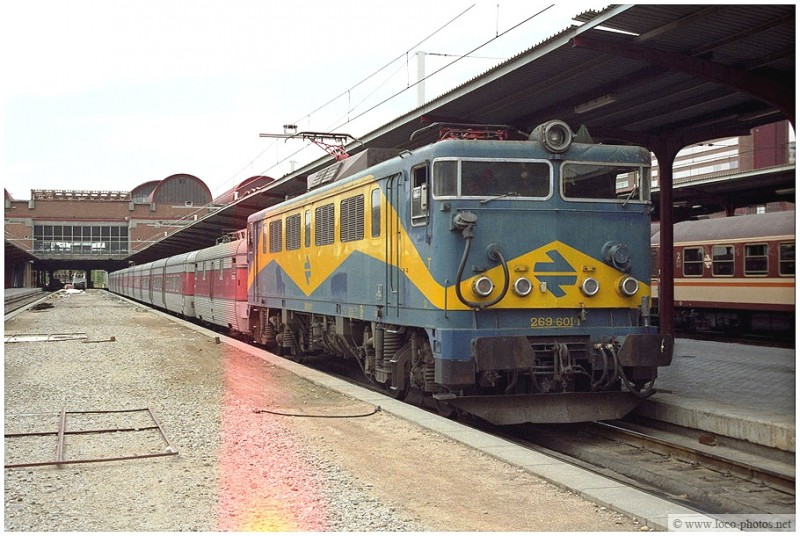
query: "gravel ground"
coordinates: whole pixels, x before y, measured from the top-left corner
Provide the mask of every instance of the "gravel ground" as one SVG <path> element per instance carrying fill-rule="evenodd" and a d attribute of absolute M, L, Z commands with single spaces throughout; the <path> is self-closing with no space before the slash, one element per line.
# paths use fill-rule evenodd
<path fill-rule="evenodd" d="M 150 408 L 163 426 L 166 435 L 179 454 L 171 457 L 99 463 L 7 469 L 5 473 L 5 529 L 12 531 L 98 531 L 321 530 L 344 531 L 407 531 L 424 529 L 410 520 L 399 519 L 393 508 L 379 503 L 353 478 L 306 446 L 283 422 L 252 413 L 252 396 L 265 391 L 254 385 L 252 393 L 223 393 L 236 379 L 236 366 L 259 367 L 257 360 L 164 319 L 143 308 L 132 306 L 102 291 L 62 295 L 51 301 L 56 309 L 23 313 L 5 325 L 5 335 L 86 332 L 89 341 L 116 339 L 112 342 L 87 343 L 80 341 L 6 343 L 5 348 L 5 432 L 56 431 L 59 416 L 24 414 Z M 66 436 L 64 459 L 92 459 L 164 452 L 167 445 L 157 433 L 121 432 L 111 434 Z M 56 436 L 5 439 L 6 464 L 54 460 Z M 147 413 L 103 415 L 67 415 L 68 430 L 149 425 Z M 145 331 L 152 332 L 154 344 L 142 344 Z M 234 478 L 217 469 L 234 467 Z M 226 427 L 239 433 L 221 435 Z"/>
<path fill-rule="evenodd" d="M 28 311 L 5 323 L 5 335 L 85 332 L 89 340 L 5 343 L 5 433 L 57 430 L 58 412 L 103 411 L 151 408 L 178 455 L 111 462 L 37 466 L 5 470 L 5 529 L 11 531 L 445 531 L 642 530 L 636 522 L 600 507 L 469 448 L 380 412 L 367 418 L 328 419 L 290 417 L 253 411 L 263 409 L 296 414 L 337 416 L 370 413 L 372 406 L 321 388 L 271 364 L 105 292 L 92 290 L 77 294 L 62 293 L 51 299 L 52 309 Z M 157 432 L 141 430 L 99 434 L 65 435 L 64 460 L 167 453 L 169 448 Z M 5 439 L 5 464 L 55 460 L 56 437 L 56 435 Z M 147 412 L 67 415 L 67 431 L 106 428 L 144 428 L 153 423 Z"/>

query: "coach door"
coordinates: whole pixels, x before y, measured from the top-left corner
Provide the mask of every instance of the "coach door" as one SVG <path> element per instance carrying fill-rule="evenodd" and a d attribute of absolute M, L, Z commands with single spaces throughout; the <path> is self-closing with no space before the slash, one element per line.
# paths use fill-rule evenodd
<path fill-rule="evenodd" d="M 208 278 L 209 286 L 208 284 L 209 292 L 209 301 L 212 307 L 213 312 L 213 307 L 216 289 L 217 272 L 216 269 L 216 260 L 210 260 L 209 263 L 209 280 Z"/>
<path fill-rule="evenodd" d="M 154 304 L 154 295 L 153 291 L 154 277 L 154 272 L 151 265 L 147 269 L 145 273 L 147 298 L 147 303 Z"/>
<path fill-rule="evenodd" d="M 258 256 L 257 254 L 258 240 L 261 229 L 260 223 L 255 222 L 249 225 L 247 236 L 247 258 L 248 276 L 246 280 L 252 284 L 247 290 L 248 299 L 253 302 L 256 302 L 257 292 L 257 277 L 255 277 L 258 273 Z"/>
<path fill-rule="evenodd" d="M 253 253 L 250 264 L 249 269 L 251 273 L 248 279 L 252 285 L 252 289 L 248 292 L 252 293 L 251 300 L 257 303 L 262 295 L 259 286 L 259 275 L 261 268 L 261 260 L 265 259 L 267 243 L 266 237 L 263 233 L 263 219 L 254 223 L 251 240 L 252 240 Z"/>
<path fill-rule="evenodd" d="M 401 245 L 402 229 L 400 202 L 403 196 L 403 177 L 401 173 L 386 179 L 386 207 L 384 219 L 385 238 L 384 242 L 385 254 L 385 282 L 382 301 L 378 290 L 379 297 L 378 301 L 384 304 L 387 316 L 399 316 L 401 303 L 401 275 L 402 271 L 401 260 L 402 243 Z"/>
<path fill-rule="evenodd" d="M 164 308 L 169 309 L 167 305 L 166 296 L 168 282 L 167 275 L 167 262 L 165 261 L 160 277 L 161 281 L 161 304 Z"/>

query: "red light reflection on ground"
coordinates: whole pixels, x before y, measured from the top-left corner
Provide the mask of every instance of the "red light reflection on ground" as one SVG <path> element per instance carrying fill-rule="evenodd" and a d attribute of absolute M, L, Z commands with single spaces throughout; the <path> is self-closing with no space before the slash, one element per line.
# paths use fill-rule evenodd
<path fill-rule="evenodd" d="M 254 409 L 285 406 L 287 396 L 284 387 L 273 388 L 278 380 L 267 363 L 231 348 L 225 357 L 225 389 L 221 414 L 221 434 L 219 456 L 218 531 L 327 531 L 327 509 L 324 499 L 317 486 L 315 472 L 303 460 L 291 431 L 291 418 L 253 412 Z"/>

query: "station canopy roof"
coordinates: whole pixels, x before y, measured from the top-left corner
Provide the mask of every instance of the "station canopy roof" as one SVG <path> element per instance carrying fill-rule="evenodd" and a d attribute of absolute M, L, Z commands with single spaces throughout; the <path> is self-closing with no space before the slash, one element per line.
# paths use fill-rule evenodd
<path fill-rule="evenodd" d="M 754 127 L 786 119 L 795 124 L 795 8 L 793 4 L 722 5 L 661 5 L 635 4 L 585 12 L 575 17 L 577 23 L 443 95 L 365 135 L 346 148 L 352 155 L 368 147 L 408 149 L 434 142 L 433 134 L 411 138 L 411 134 L 432 122 L 507 124 L 527 132 L 549 119 L 564 119 L 574 130 L 584 124 L 596 142 L 634 144 L 650 148 L 666 139 L 678 142 L 681 147 L 708 140 L 749 134 Z M 261 190 L 204 217 L 197 222 L 132 256 L 139 263 L 214 244 L 211 238 L 245 226 L 248 215 L 306 190 L 306 176 L 330 165 L 334 159 L 325 156 L 281 178 Z M 782 180 L 794 187 L 794 172 Z"/>

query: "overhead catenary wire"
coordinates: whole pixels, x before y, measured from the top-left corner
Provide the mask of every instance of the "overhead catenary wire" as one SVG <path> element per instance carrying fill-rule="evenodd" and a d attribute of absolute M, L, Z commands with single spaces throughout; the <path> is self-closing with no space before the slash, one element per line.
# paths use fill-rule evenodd
<path fill-rule="evenodd" d="M 477 4 L 472 4 L 467 8 L 432 32 L 398 56 L 387 63 L 346 90 L 337 95 L 318 107 L 304 115 L 292 123 L 296 124 L 333 103 L 343 96 L 348 95 L 356 88 L 360 86 L 402 58 L 407 57 L 408 53 L 429 40 L 472 9 Z M 230 182 L 235 184 L 235 178 L 262 156 L 276 144 L 276 140 L 273 140 L 265 149 L 261 151 L 239 170 L 231 176 L 231 178 L 223 184 Z M 263 170 L 258 174 L 262 175 L 296 155 L 308 146 L 307 145 L 301 149 L 292 153 L 283 159 L 278 161 L 273 165 Z M 358 104 L 359 105 L 376 91 L 375 90 Z M 348 114 L 352 110 L 348 102 Z M 351 121 L 348 116 L 346 124 Z"/>
<path fill-rule="evenodd" d="M 366 82 L 399 60 L 407 56 L 407 54 L 434 36 L 475 7 L 475 3 L 467 8 L 434 31 L 417 43 L 413 45 L 404 52 L 384 65 L 349 88 L 313 110 L 294 122 L 297 123 L 319 111 Z"/>
<path fill-rule="evenodd" d="M 337 130 L 358 119 L 389 102 L 420 83 L 427 80 L 458 62 L 467 57 L 471 57 L 474 52 L 484 47 L 552 8 L 556 4 L 551 4 L 507 29 L 463 54 L 458 56 L 452 61 L 405 88 L 396 92 L 357 115 L 353 117 L 349 117 L 349 109 L 347 120 L 331 128 L 331 130 Z M 297 151 L 263 171 L 262 174 L 285 162 L 289 158 L 299 153 L 302 149 Z M 334 101 L 342 95 L 330 100 L 329 103 Z M 303 118 L 310 116 L 310 113 Z"/>
<path fill-rule="evenodd" d="M 459 56 L 454 60 L 448 63 L 442 67 L 427 75 L 410 86 L 391 95 L 350 120 L 354 120 L 359 118 L 397 97 L 409 89 L 430 78 L 465 58 L 471 56 L 473 52 L 479 50 L 499 38 L 552 8 L 556 4 L 551 4 L 513 26 L 472 49 L 466 53 Z M 333 128 L 335 131 L 348 123 L 344 123 Z"/>

